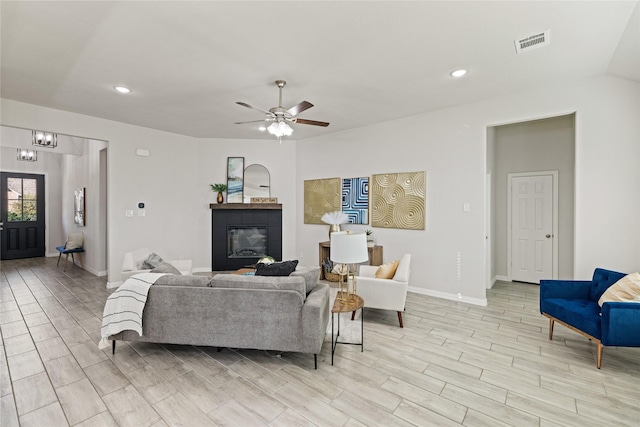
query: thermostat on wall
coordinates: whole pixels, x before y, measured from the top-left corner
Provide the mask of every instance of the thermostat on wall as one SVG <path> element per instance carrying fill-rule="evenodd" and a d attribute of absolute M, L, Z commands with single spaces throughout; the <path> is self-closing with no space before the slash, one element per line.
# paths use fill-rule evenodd
<path fill-rule="evenodd" d="M 137 150 L 136 148 L 136 155 L 145 157 L 149 157 L 150 155 L 150 151 L 146 149 L 142 149 L 138 148 Z"/>
<path fill-rule="evenodd" d="M 141 202 L 139 203 L 137 204 L 139 205 L 137 205 L 139 209 L 143 209 L 145 206 L 145 204 Z"/>

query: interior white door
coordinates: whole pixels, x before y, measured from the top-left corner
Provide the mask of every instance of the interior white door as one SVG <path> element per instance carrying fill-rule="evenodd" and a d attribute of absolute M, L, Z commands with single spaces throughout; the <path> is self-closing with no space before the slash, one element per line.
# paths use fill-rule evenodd
<path fill-rule="evenodd" d="M 554 237 L 553 212 L 553 193 L 554 189 L 553 180 L 553 175 L 535 175 L 531 176 L 515 176 L 511 178 L 511 280 L 540 284 L 540 279 L 553 278 L 553 241 Z"/>

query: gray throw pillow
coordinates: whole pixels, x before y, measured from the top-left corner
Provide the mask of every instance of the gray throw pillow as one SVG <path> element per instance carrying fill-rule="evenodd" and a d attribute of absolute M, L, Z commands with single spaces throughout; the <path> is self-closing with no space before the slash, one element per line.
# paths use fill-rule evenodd
<path fill-rule="evenodd" d="M 154 285 L 177 286 L 182 286 L 205 287 L 210 286 L 210 283 L 213 277 L 207 276 L 198 276 L 176 275 L 169 274 L 161 277 L 157 279 Z"/>
<path fill-rule="evenodd" d="M 158 255 L 154 253 L 151 253 L 143 263 L 143 269 L 152 269 L 158 267 L 163 261 L 163 259 Z"/>
<path fill-rule="evenodd" d="M 181 275 L 180 271 L 176 269 L 173 265 L 165 261 L 164 260 L 161 264 L 151 270 L 151 273 L 165 273 L 177 275 Z"/>

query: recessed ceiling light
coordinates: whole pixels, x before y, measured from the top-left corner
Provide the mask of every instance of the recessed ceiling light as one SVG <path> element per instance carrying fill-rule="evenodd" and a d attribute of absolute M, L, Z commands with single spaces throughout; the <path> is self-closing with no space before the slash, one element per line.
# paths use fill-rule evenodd
<path fill-rule="evenodd" d="M 457 69 L 459 70 L 452 71 L 450 74 L 451 76 L 456 77 L 460 77 L 464 76 L 467 72 L 467 70 L 463 69 Z"/>
<path fill-rule="evenodd" d="M 132 90 L 128 88 L 123 86 L 114 86 L 114 89 L 119 92 L 124 94 L 132 92 L 130 91 Z"/>

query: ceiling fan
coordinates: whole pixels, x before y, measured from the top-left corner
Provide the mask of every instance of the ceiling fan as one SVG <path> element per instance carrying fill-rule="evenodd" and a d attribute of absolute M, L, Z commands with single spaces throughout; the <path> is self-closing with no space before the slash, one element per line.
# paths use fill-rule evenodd
<path fill-rule="evenodd" d="M 286 84 L 286 80 L 276 80 L 275 83 L 279 89 L 279 103 L 277 107 L 271 107 L 268 111 L 243 102 L 235 102 L 239 105 L 264 113 L 266 117 L 264 119 L 258 120 L 239 122 L 235 122 L 235 124 L 242 124 L 263 122 L 270 123 L 266 129 L 272 134 L 279 138 L 283 136 L 290 136 L 293 131 L 289 123 L 293 123 L 327 127 L 330 123 L 299 118 L 296 116 L 314 105 L 307 101 L 301 102 L 286 110 L 282 105 L 282 89 Z"/>

